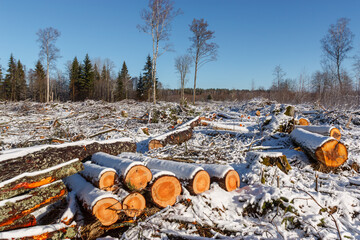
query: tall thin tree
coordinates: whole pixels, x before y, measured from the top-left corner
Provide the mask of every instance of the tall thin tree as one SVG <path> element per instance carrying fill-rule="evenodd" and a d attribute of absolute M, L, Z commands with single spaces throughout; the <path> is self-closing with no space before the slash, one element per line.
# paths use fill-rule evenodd
<path fill-rule="evenodd" d="M 195 69 L 194 74 L 194 81 L 193 100 L 193 104 L 195 104 L 196 88 L 197 72 L 200 67 L 209 62 L 217 60 L 217 53 L 218 45 L 215 43 L 210 41 L 215 38 L 214 31 L 208 30 L 208 23 L 203 19 L 197 20 L 199 19 L 193 19 L 192 24 L 188 26 L 190 26 L 190 30 L 193 34 L 190 40 L 192 43 L 191 48 L 190 46 L 189 51 L 192 56 L 194 60 Z"/>
<path fill-rule="evenodd" d="M 38 36 L 38 40 L 37 40 L 40 44 L 40 51 L 39 55 L 41 59 L 45 58 L 46 62 L 46 74 L 47 78 L 46 85 L 46 102 L 49 102 L 50 98 L 50 77 L 49 73 L 51 65 L 56 61 L 56 59 L 60 57 L 59 54 L 59 50 L 55 45 L 56 40 L 57 40 L 60 35 L 60 33 L 58 30 L 51 27 L 47 27 L 49 28 L 41 29 L 36 33 Z"/>
<path fill-rule="evenodd" d="M 185 55 L 179 56 L 175 58 L 175 67 L 180 76 L 181 95 L 180 105 L 184 104 L 185 100 L 184 95 L 184 90 L 185 84 L 187 80 L 186 75 L 190 72 L 190 68 L 192 63 L 192 57 L 186 54 Z"/>
<path fill-rule="evenodd" d="M 156 80 L 157 62 L 157 58 L 161 56 L 165 52 L 169 49 L 170 45 L 166 44 L 162 49 L 162 51 L 159 51 L 159 43 L 163 41 L 167 41 L 169 38 L 171 27 L 171 22 L 175 17 L 181 13 L 181 9 L 175 10 L 174 7 L 174 2 L 169 0 L 149 0 L 148 9 L 144 9 L 141 13 L 141 18 L 145 21 L 144 25 L 138 25 L 138 28 L 142 31 L 151 35 L 152 37 L 153 46 L 152 69 L 153 95 L 153 101 L 156 105 Z"/>
<path fill-rule="evenodd" d="M 346 56 L 353 47 L 353 41 L 354 35 L 348 26 L 350 20 L 346 18 L 341 18 L 337 20 L 336 24 L 331 24 L 326 35 L 321 39 L 322 48 L 325 55 L 329 60 L 335 64 L 336 68 L 336 73 L 338 82 L 340 87 L 341 93 L 343 89 L 343 82 L 341 76 L 341 65 L 344 59 L 348 57 Z"/>

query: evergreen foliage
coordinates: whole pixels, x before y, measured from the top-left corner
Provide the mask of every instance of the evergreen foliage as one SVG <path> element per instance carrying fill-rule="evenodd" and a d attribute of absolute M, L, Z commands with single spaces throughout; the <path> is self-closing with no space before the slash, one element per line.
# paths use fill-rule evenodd
<path fill-rule="evenodd" d="M 70 97 L 72 101 L 78 101 L 79 99 L 79 92 L 80 84 L 81 70 L 80 65 L 77 59 L 77 57 L 75 57 L 73 61 L 69 70 L 69 75 L 70 83 L 69 88 L 70 86 Z"/>
<path fill-rule="evenodd" d="M 118 76 L 116 80 L 116 100 L 119 101 L 124 99 L 124 86 L 121 71 L 120 73 L 119 71 Z"/>
<path fill-rule="evenodd" d="M 81 68 L 82 72 L 81 70 L 80 93 L 80 98 L 81 100 L 85 100 L 87 98 L 91 98 L 93 97 L 94 89 L 94 73 L 92 65 L 88 55 L 87 53 L 83 62 L 83 66 Z"/>
<path fill-rule="evenodd" d="M 16 75 L 15 80 L 16 78 L 15 91 L 15 100 L 19 101 L 20 100 L 25 100 L 26 98 L 27 88 L 25 74 L 24 68 L 20 61 L 18 59 L 16 71 Z"/>
<path fill-rule="evenodd" d="M 144 95 L 147 96 L 148 101 L 150 102 L 151 100 L 151 92 L 153 84 L 152 79 L 152 60 L 150 56 L 148 54 L 145 65 L 143 69 L 143 76 L 142 78 L 144 86 Z"/>
<path fill-rule="evenodd" d="M 43 66 L 40 60 L 38 60 L 36 66 L 35 65 L 34 78 L 34 84 L 35 96 L 34 96 L 37 101 L 44 102 L 46 101 L 46 74 Z"/>
<path fill-rule="evenodd" d="M 117 95 L 121 98 L 117 100 L 119 100 L 123 99 L 125 96 L 125 99 L 128 99 L 129 93 L 129 89 L 133 88 L 132 87 L 130 74 L 129 76 L 128 71 L 125 61 L 124 60 L 121 71 L 119 74 L 117 81 Z"/>
<path fill-rule="evenodd" d="M 4 83 L 5 97 L 6 100 L 15 100 L 15 96 L 16 78 L 16 71 L 17 65 L 16 67 L 16 62 L 12 54 L 11 55 L 8 64 L 8 68 Z"/>
<path fill-rule="evenodd" d="M 141 101 L 145 100 L 146 95 L 145 94 L 145 88 L 142 74 L 140 74 L 137 84 L 136 93 L 138 101 L 139 100 L 143 100 Z"/>

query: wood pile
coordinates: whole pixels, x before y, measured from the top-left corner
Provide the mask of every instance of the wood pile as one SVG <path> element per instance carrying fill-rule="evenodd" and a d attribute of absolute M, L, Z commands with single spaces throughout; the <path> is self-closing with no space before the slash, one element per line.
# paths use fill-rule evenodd
<path fill-rule="evenodd" d="M 88 178 L 92 178 L 90 172 L 94 172 L 99 171 L 100 178 L 95 178 L 93 182 L 101 188 L 108 188 L 111 184 L 111 180 L 117 179 L 115 170 L 108 169 L 100 167 L 96 168 L 88 163 L 85 164 L 86 169 L 81 161 L 91 158 L 91 155 L 101 150 L 114 154 L 119 154 L 124 151 L 136 151 L 136 144 L 128 139 L 127 139 L 100 142 L 88 141 L 51 146 L 41 146 L 22 149 L 15 151 L 4 152 L 0 157 L 0 239 L 17 236 L 21 231 L 15 229 L 26 228 L 23 232 L 24 235 L 20 237 L 36 239 L 45 239 L 54 237 L 58 239 L 74 237 L 76 232 L 74 231 L 75 223 L 73 222 L 77 207 L 77 202 L 75 196 L 89 204 L 91 197 L 84 199 L 74 193 L 67 194 L 70 188 L 63 183 L 77 175 L 76 186 L 80 183 L 78 172 L 89 173 Z M 59 217 L 58 222 L 51 225 L 41 225 L 41 215 L 53 206 L 65 205 L 67 197 L 68 206 L 63 208 L 64 212 Z M 106 204 L 99 204 L 87 205 L 87 207 L 92 209 L 95 213 L 99 212 L 104 213 L 103 208 L 115 204 L 111 200 L 99 198 L 97 202 L 106 202 Z M 106 211 L 106 219 L 111 218 Z M 111 208 L 117 208 L 116 204 Z"/>

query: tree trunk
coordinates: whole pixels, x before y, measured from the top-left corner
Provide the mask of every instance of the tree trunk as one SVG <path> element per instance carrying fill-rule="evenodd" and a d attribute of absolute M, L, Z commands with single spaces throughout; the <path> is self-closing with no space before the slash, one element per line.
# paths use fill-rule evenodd
<path fill-rule="evenodd" d="M 59 180 L 76 173 L 83 169 L 83 164 L 77 159 L 69 161 L 49 168 L 49 169 L 37 171 L 29 173 L 24 173 L 7 181 L 0 183 L 0 200 L 7 199 L 25 192 L 31 189 L 39 187 L 53 182 Z"/>
<path fill-rule="evenodd" d="M 90 159 L 91 155 L 100 151 L 116 155 L 122 152 L 136 152 L 136 144 L 133 142 L 129 142 L 129 138 L 124 140 L 98 142 L 94 141 L 83 141 L 59 145 L 57 146 L 42 146 L 34 148 L 24 149 L 21 150 L 15 154 L 11 153 L 0 155 L 0 183 L 13 178 L 21 174 L 34 172 L 47 169 L 60 164 L 71 160 L 77 158 L 81 161 L 85 159 Z"/>
<path fill-rule="evenodd" d="M 117 192 L 117 194 L 122 204 L 123 210 L 122 212 L 124 212 L 126 216 L 133 218 L 138 216 L 142 213 L 146 206 L 146 201 L 142 194 L 138 193 L 139 192 L 131 193 L 130 193 L 125 190 L 121 188 L 119 188 Z"/>
<path fill-rule="evenodd" d="M 27 215 L 44 206 L 48 205 L 65 197 L 67 192 L 66 188 L 62 181 L 57 181 L 41 187 L 34 189 L 27 194 L 1 201 L 5 204 L 0 204 L 0 227 L 8 226 L 14 224 L 14 220 L 15 221 Z"/>
<path fill-rule="evenodd" d="M 0 233 L 1 231 L 5 231 L 22 228 L 33 226 L 34 226 L 37 224 L 36 219 L 32 214 L 28 214 L 14 221 L 10 224 L 5 226 L 0 227 Z"/>
<path fill-rule="evenodd" d="M 78 206 L 75 192 L 69 192 L 67 199 L 68 205 L 66 209 L 62 214 L 60 218 L 60 221 L 65 224 L 68 225 L 73 221 L 78 210 Z"/>
<path fill-rule="evenodd" d="M 339 141 L 341 138 L 341 133 L 339 129 L 333 126 L 296 126 L 296 128 L 300 128 L 310 132 L 316 133 L 325 136 L 329 136 L 334 138 Z"/>
<path fill-rule="evenodd" d="M 171 145 L 180 144 L 189 140 L 192 136 L 192 130 L 191 126 L 187 126 L 187 127 L 177 129 L 158 136 L 149 141 L 149 150 L 163 147 L 169 144 Z"/>
<path fill-rule="evenodd" d="M 113 191 L 117 188 L 115 186 L 118 181 L 118 176 L 115 169 L 111 168 L 107 168 L 96 164 L 92 164 L 91 162 L 86 162 L 82 165 L 84 165 L 84 170 L 79 173 L 85 178 L 85 179 L 93 184 L 93 185 L 102 190 L 109 191 Z"/>
<path fill-rule="evenodd" d="M 153 179 L 149 185 L 149 200 L 157 206 L 161 208 L 168 206 L 172 206 L 176 203 L 177 197 L 181 194 L 182 190 L 181 184 L 177 177 L 176 177 L 174 173 L 167 171 L 151 169 L 153 175 Z"/>
<path fill-rule="evenodd" d="M 96 164 L 107 167 L 114 168 L 119 176 L 120 181 L 125 186 L 131 191 L 135 190 L 138 191 L 144 189 L 152 178 L 152 175 L 150 171 L 143 163 L 131 161 L 131 160 L 118 157 L 108 154 L 101 152 L 95 154 L 93 153 L 91 161 Z"/>
<path fill-rule="evenodd" d="M 208 173 L 201 167 L 193 164 L 180 162 L 176 162 L 168 160 L 161 160 L 153 158 L 145 157 L 143 155 L 127 153 L 125 153 L 120 156 L 126 158 L 136 161 L 143 161 L 148 168 L 152 170 L 159 170 L 168 171 L 174 173 L 177 178 L 181 181 L 190 192 L 192 194 L 199 194 L 203 192 L 208 190 L 210 186 L 210 177 Z"/>
<path fill-rule="evenodd" d="M 193 104 L 195 105 L 196 92 L 196 88 L 197 72 L 198 65 L 198 61 L 196 58 L 195 65 L 194 79 L 194 83 L 193 98 Z"/>
<path fill-rule="evenodd" d="M 203 168 L 208 173 L 210 177 L 213 182 L 217 182 L 221 188 L 222 188 L 229 192 L 234 190 L 239 187 L 240 187 L 240 177 L 238 173 L 229 165 L 208 164 L 200 164 L 199 166 Z"/>
<path fill-rule="evenodd" d="M 176 128 L 176 129 L 188 127 L 190 126 L 192 129 L 197 126 L 200 126 L 201 124 L 201 119 L 200 117 L 196 117 L 182 124 Z"/>
<path fill-rule="evenodd" d="M 323 136 L 319 134 L 310 132 L 300 128 L 297 128 L 291 132 L 290 136 L 293 141 L 303 149 L 305 153 L 306 153 L 312 158 L 316 160 L 329 167 L 337 167 L 343 164 L 347 160 L 348 156 L 348 152 L 346 146 L 335 139 L 331 137 Z"/>
<path fill-rule="evenodd" d="M 118 215 L 117 211 L 121 210 L 122 206 L 117 196 L 109 192 L 101 190 L 95 187 L 90 183 L 85 180 L 80 174 L 74 174 L 74 175 L 67 177 L 64 182 L 70 190 L 74 192 L 82 204 L 84 208 L 94 215 L 104 226 L 108 226 L 114 223 L 118 220 Z"/>

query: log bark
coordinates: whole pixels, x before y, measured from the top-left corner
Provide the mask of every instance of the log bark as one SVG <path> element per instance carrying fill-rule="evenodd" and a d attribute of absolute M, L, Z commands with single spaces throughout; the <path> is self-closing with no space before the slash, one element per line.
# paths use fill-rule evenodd
<path fill-rule="evenodd" d="M 84 166 L 84 170 L 80 172 L 79 172 L 85 179 L 93 184 L 93 185 L 102 190 L 109 191 L 113 191 L 117 188 L 115 186 L 118 181 L 118 176 L 115 169 L 111 168 L 104 167 L 96 164 L 94 164 L 89 161 L 83 164 Z"/>
<path fill-rule="evenodd" d="M 23 229 L 11 230 L 13 231 L 0 232 L 0 239 L 17 239 L 28 240 L 32 239 L 36 240 L 45 239 L 72 239 L 76 237 L 77 231 L 74 224 L 69 226 L 62 223 L 53 224 L 40 226 L 34 226 Z"/>
<path fill-rule="evenodd" d="M 201 119 L 200 117 L 196 117 L 192 119 L 180 125 L 179 124 L 179 128 L 178 126 L 177 129 L 182 128 L 188 127 L 189 126 L 193 129 L 194 127 L 202 125 L 201 124 Z"/>
<path fill-rule="evenodd" d="M 308 155 L 313 159 L 314 159 L 329 167 L 337 167 L 343 164 L 347 160 L 348 156 L 348 152 L 346 146 L 335 139 L 331 137 L 325 136 L 315 133 L 310 132 L 300 128 L 296 128 L 298 129 L 293 130 L 290 136 L 294 143 L 300 146 L 304 151 Z"/>
<path fill-rule="evenodd" d="M 7 199 L 25 192 L 29 190 L 29 189 L 33 189 L 55 181 L 59 180 L 76 173 L 83 169 L 83 164 L 77 159 L 73 159 L 73 160 L 63 163 L 57 165 L 44 170 L 36 171 L 29 173 L 25 173 L 18 175 L 18 176 L 0 183 L 0 200 Z"/>
<path fill-rule="evenodd" d="M 169 144 L 171 145 L 180 144 L 189 140 L 192 136 L 192 129 L 191 125 L 186 127 L 177 129 L 158 136 L 150 140 L 149 145 L 149 150 L 163 147 Z"/>
<path fill-rule="evenodd" d="M 122 158 L 108 154 L 100 152 L 93 155 L 91 161 L 99 165 L 111 168 L 114 168 L 119 176 L 120 182 L 127 188 L 131 191 L 138 191 L 144 189 L 151 180 L 152 179 L 152 175 L 150 171 L 143 163 L 139 162 L 132 161 L 128 159 Z"/>
<path fill-rule="evenodd" d="M 240 187 L 240 177 L 238 173 L 234 170 L 234 168 L 228 165 L 208 164 L 200 164 L 199 166 L 203 168 L 205 171 L 209 173 L 212 182 L 217 182 L 221 188 L 222 187 L 225 190 L 230 192 L 231 191 L 235 190 L 236 188 Z"/>
<path fill-rule="evenodd" d="M 101 142 L 89 141 L 83 141 L 53 146 L 42 146 L 26 149 L 21 149 L 20 152 L 15 152 L 10 150 L 2 155 L 0 155 L 0 182 L 14 178 L 14 177 L 24 173 L 34 172 L 46 169 L 77 158 L 81 161 L 90 158 L 92 154 L 100 151 L 116 155 L 125 152 L 136 152 L 136 144 L 130 139 L 126 138 L 121 140 L 110 140 Z"/>
<path fill-rule="evenodd" d="M 0 227 L 0 231 L 5 231 L 22 228 L 33 226 L 34 226 L 37 224 L 36 219 L 32 214 L 28 214 L 14 221 L 10 224 L 5 226 Z"/>
<path fill-rule="evenodd" d="M 320 134 L 324 136 L 329 136 L 334 138 L 338 140 L 342 139 L 341 138 L 341 133 L 339 129 L 333 126 L 298 126 L 295 128 L 301 128 L 307 131 Z"/>
<path fill-rule="evenodd" d="M 204 126 L 208 126 L 215 130 L 219 130 L 232 131 L 239 133 L 248 133 L 250 132 L 246 125 L 241 123 L 237 124 L 229 124 L 222 122 L 208 122 L 204 121 L 202 122 L 207 124 Z"/>
<path fill-rule="evenodd" d="M 167 171 L 152 169 L 151 171 L 153 175 L 153 179 L 149 185 L 149 199 L 158 207 L 163 208 L 167 206 L 172 206 L 176 203 L 177 197 L 182 193 L 182 187 L 180 182 L 174 173 Z"/>
<path fill-rule="evenodd" d="M 61 181 L 57 181 L 47 185 L 37 188 L 29 192 L 28 194 L 1 201 L 0 204 L 0 227 L 8 226 L 12 224 L 17 220 L 31 213 L 40 208 L 50 204 L 63 198 L 66 196 L 67 192 L 65 185 Z"/>
<path fill-rule="evenodd" d="M 76 194 L 76 196 L 82 204 L 84 208 L 94 215 L 104 226 L 108 226 L 114 223 L 118 220 L 118 215 L 117 211 L 121 210 L 122 206 L 117 196 L 109 192 L 101 190 L 95 187 L 89 182 L 88 182 L 79 174 L 74 174 L 74 175 L 67 177 L 64 181 L 68 188 Z"/>
<path fill-rule="evenodd" d="M 197 165 L 188 163 L 178 162 L 167 160 L 161 160 L 153 158 L 146 157 L 142 155 L 138 154 L 124 153 L 119 156 L 130 159 L 136 161 L 142 161 L 149 169 L 154 170 L 152 169 L 167 171 L 174 173 L 175 175 L 188 190 L 192 194 L 199 194 L 203 192 L 208 190 L 210 186 L 210 177 L 208 173 L 204 169 Z"/>

